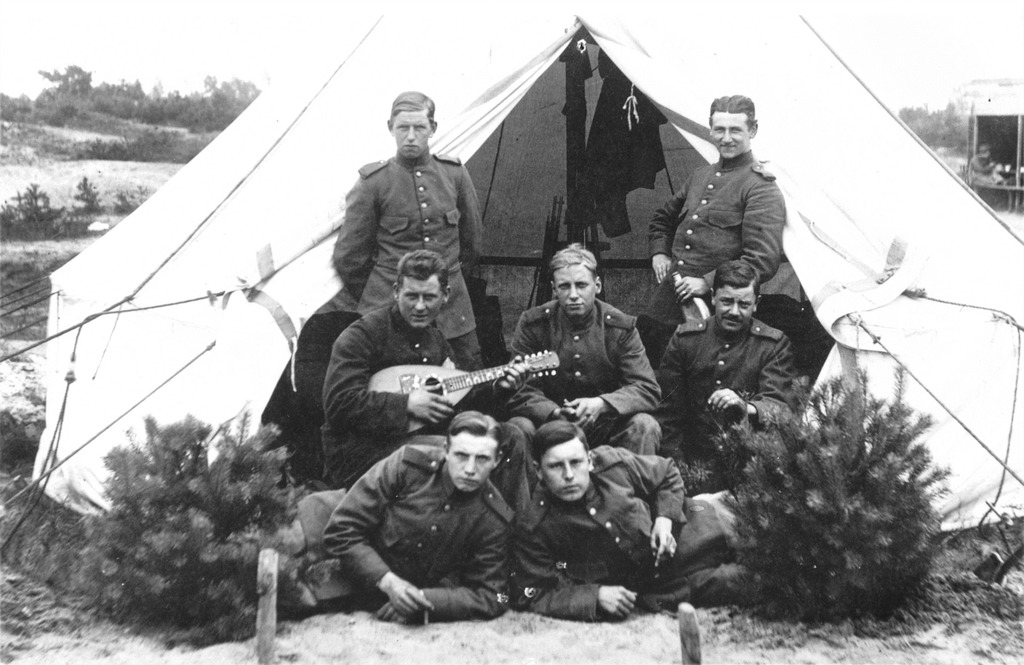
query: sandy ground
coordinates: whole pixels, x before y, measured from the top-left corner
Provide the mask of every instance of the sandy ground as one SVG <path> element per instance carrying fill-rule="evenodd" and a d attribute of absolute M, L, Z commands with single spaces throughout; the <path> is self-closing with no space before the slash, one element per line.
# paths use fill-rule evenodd
<path fill-rule="evenodd" d="M 364 613 L 317 616 L 281 626 L 276 642 L 277 663 L 423 663 L 519 665 L 578 663 L 681 663 L 681 653 L 675 617 L 664 615 L 634 617 L 619 625 L 583 624 L 549 619 L 533 615 L 510 614 L 494 621 L 413 627 L 381 623 Z M 765 636 L 736 640 L 734 622 L 724 610 L 698 611 L 704 663 L 903 663 L 957 665 L 964 663 L 1020 663 L 1024 654 L 1005 644 L 1001 632 L 984 626 L 939 626 L 908 636 L 877 639 L 842 635 L 842 629 L 819 630 L 782 625 L 780 630 L 765 631 Z M 30 650 L 12 653 L 12 662 L 41 665 L 103 663 L 111 665 L 145 663 L 209 665 L 231 662 L 256 662 L 255 641 L 221 644 L 198 650 L 179 647 L 165 648 L 156 638 L 132 635 L 116 627 L 99 624 L 70 635 L 43 635 L 33 640 Z"/>

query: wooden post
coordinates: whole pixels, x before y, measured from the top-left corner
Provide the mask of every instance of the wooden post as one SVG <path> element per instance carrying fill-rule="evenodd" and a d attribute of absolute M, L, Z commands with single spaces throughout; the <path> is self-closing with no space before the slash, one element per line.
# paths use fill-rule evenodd
<path fill-rule="evenodd" d="M 688 603 L 679 603 L 677 610 L 677 615 L 683 665 L 699 665 L 702 661 L 700 641 L 700 632 L 694 607 Z"/>
<path fill-rule="evenodd" d="M 258 663 L 262 665 L 268 665 L 275 661 L 274 644 L 276 629 L 277 582 L 279 554 L 275 549 L 268 548 L 260 551 L 258 562 L 257 581 L 258 605 L 256 623 L 256 640 Z"/>

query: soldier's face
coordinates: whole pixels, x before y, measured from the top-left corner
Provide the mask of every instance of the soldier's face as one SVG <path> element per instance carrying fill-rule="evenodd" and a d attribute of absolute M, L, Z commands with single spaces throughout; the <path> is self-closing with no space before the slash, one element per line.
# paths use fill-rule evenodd
<path fill-rule="evenodd" d="M 555 271 L 552 278 L 552 284 L 555 295 L 563 311 L 572 319 L 581 319 L 589 315 L 594 306 L 595 298 L 601 291 L 601 280 L 592 275 L 589 269 L 582 265 L 576 264 Z"/>
<path fill-rule="evenodd" d="M 394 293 L 401 316 L 411 327 L 420 329 L 430 326 L 437 317 L 448 298 L 447 290 L 442 289 L 437 275 L 432 275 L 426 280 L 419 280 L 408 276 L 403 278 L 400 284 L 395 284 Z"/>
<path fill-rule="evenodd" d="M 593 468 L 588 452 L 583 444 L 577 437 L 569 441 L 553 446 L 544 453 L 540 461 L 538 473 L 539 480 L 554 496 L 564 501 L 576 501 L 583 497 L 590 485 L 590 472 Z"/>
<path fill-rule="evenodd" d="M 753 284 L 741 288 L 737 288 L 726 285 L 719 288 L 715 293 L 713 299 L 717 321 L 723 330 L 730 332 L 738 332 L 749 326 L 757 307 L 757 297 L 755 296 Z"/>
<path fill-rule="evenodd" d="M 450 438 L 446 451 L 446 467 L 453 483 L 458 490 L 466 492 L 476 491 L 483 485 L 496 465 L 498 443 L 492 438 L 485 436 L 477 436 L 468 432 L 461 432 Z"/>
<path fill-rule="evenodd" d="M 711 138 L 723 159 L 731 159 L 739 156 L 750 150 L 751 139 L 756 135 L 757 127 L 748 127 L 746 113 L 736 113 L 716 112 L 711 116 L 710 127 Z"/>
<path fill-rule="evenodd" d="M 434 126 L 428 117 L 427 111 L 404 111 L 397 114 L 389 120 L 388 127 L 395 140 L 398 154 L 409 159 L 417 159 L 428 150 L 429 139 L 433 134 Z"/>

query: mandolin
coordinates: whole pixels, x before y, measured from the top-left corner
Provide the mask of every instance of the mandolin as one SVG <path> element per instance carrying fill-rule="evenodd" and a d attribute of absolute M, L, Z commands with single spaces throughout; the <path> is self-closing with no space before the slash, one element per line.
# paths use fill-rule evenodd
<path fill-rule="evenodd" d="M 368 387 L 371 391 L 407 394 L 414 390 L 428 390 L 444 396 L 453 404 L 461 400 L 474 386 L 502 378 L 513 363 L 471 372 L 467 372 L 453 368 L 424 365 L 399 365 L 383 369 L 371 376 Z M 552 372 L 561 364 L 558 355 L 550 351 L 545 351 L 523 357 L 530 375 Z M 410 433 L 426 424 L 410 417 L 409 428 Z"/>

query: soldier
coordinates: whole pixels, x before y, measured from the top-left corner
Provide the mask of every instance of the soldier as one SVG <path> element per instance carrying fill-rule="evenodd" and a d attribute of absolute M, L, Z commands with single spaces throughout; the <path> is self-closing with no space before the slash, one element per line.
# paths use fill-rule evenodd
<path fill-rule="evenodd" d="M 479 369 L 481 365 L 480 349 L 475 330 L 476 323 L 462 271 L 473 269 L 481 254 L 482 230 L 477 195 L 469 174 L 458 158 L 430 153 L 429 142 L 437 127 L 434 117 L 435 104 L 428 96 L 418 92 L 404 92 L 395 99 L 387 126 L 397 145 L 396 157 L 366 165 L 359 170 L 359 178 L 346 198 L 345 217 L 334 248 L 333 263 L 343 283 L 346 305 L 364 314 L 389 303 L 399 258 L 413 249 L 433 250 L 445 258 L 451 291 L 448 307 L 438 318 L 438 325 L 455 353 L 454 359 L 460 368 Z"/>
<path fill-rule="evenodd" d="M 441 255 L 425 250 L 417 250 L 404 256 L 398 264 L 391 306 L 370 312 L 346 328 L 335 341 L 323 388 L 325 420 L 322 430 L 326 478 L 331 487 L 347 487 L 377 461 L 407 443 L 443 445 L 445 428 L 456 409 L 445 396 L 426 390 L 414 390 L 408 393 L 370 390 L 370 380 L 379 370 L 398 365 L 453 366 L 450 347 L 434 322 L 443 310 L 449 294 L 448 271 Z M 517 508 L 528 496 L 528 444 L 521 429 L 503 423 L 500 428 L 501 460 L 492 478 L 509 504 Z M 526 364 L 516 363 L 493 385 L 478 385 L 457 405 L 462 408 L 495 409 L 525 381 Z M 426 424 L 422 429 L 410 432 L 411 419 Z"/>
<path fill-rule="evenodd" d="M 576 422 L 596 444 L 622 446 L 641 454 L 655 454 L 660 438 L 660 428 L 651 414 L 660 399 L 660 391 L 636 327 L 636 319 L 597 299 L 602 287 L 594 254 L 575 243 L 554 254 L 550 266 L 555 299 L 521 314 L 511 346 L 513 353 L 522 355 L 549 350 L 558 354 L 561 363 L 556 375 L 533 380 L 509 399 L 511 421 L 530 435 L 543 423 L 557 418 Z"/>
<path fill-rule="evenodd" d="M 350 584 L 349 591 L 358 597 L 358 606 L 376 609 L 378 619 L 408 623 L 495 618 L 507 610 L 507 559 L 512 512 L 488 479 L 497 462 L 497 424 L 494 418 L 470 410 L 454 416 L 443 447 L 410 445 L 402 447 L 370 469 L 340 500 L 323 532 L 323 549 L 327 556 L 340 560 L 339 576 Z"/>
<path fill-rule="evenodd" d="M 656 414 L 663 430 L 661 454 L 684 459 L 688 463 L 712 458 L 715 453 L 712 437 L 725 428 L 744 420 L 759 428 L 773 423 L 797 405 L 794 384 L 795 370 L 790 342 L 782 332 L 753 318 L 759 296 L 758 275 L 749 264 L 736 260 L 719 266 L 714 279 L 714 318 L 687 322 L 680 326 L 669 343 L 659 370 L 664 399 Z"/>
<path fill-rule="evenodd" d="M 590 451 L 585 433 L 573 423 L 558 420 L 540 427 L 533 441 L 533 455 L 539 466 L 539 484 L 528 509 L 517 520 L 514 543 L 515 565 L 513 584 L 517 606 L 556 618 L 591 621 L 625 618 L 638 607 L 649 610 L 673 609 L 681 602 L 705 605 L 737 603 L 745 599 L 746 572 L 735 563 L 723 519 L 716 502 L 685 499 L 681 475 L 670 460 L 654 456 L 637 456 L 623 449 L 604 447 Z"/>
<path fill-rule="evenodd" d="M 669 328 L 684 322 L 681 304 L 695 298 L 707 298 L 710 294 L 708 276 L 718 265 L 737 258 L 755 269 L 759 286 L 772 278 L 778 269 L 782 253 L 782 232 L 786 214 L 784 200 L 772 174 L 754 158 L 750 145 L 758 130 L 754 102 L 745 96 L 735 95 L 716 98 L 710 108 L 710 137 L 721 155 L 718 162 L 695 170 L 675 196 L 656 212 L 649 224 L 649 248 L 654 276 L 658 284 L 648 312 L 652 318 L 666 325 L 665 336 Z M 651 347 L 663 345 L 663 339 Z"/>

